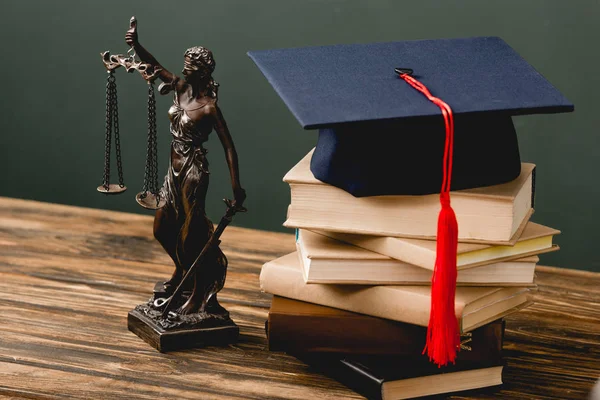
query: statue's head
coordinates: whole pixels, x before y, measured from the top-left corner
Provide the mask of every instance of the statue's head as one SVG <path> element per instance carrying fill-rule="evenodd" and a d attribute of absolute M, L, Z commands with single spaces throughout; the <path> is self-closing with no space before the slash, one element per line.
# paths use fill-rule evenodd
<path fill-rule="evenodd" d="M 184 54 L 184 68 L 182 72 L 185 76 L 187 80 L 194 79 L 205 79 L 211 75 L 215 68 L 215 62 L 211 51 L 201 46 L 195 46 L 197 47 L 192 47 L 186 50 Z"/>

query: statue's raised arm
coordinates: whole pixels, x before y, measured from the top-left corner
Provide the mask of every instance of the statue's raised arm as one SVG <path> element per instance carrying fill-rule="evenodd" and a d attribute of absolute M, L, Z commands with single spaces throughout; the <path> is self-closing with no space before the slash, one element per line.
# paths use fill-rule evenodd
<path fill-rule="evenodd" d="M 155 69 L 160 69 L 160 72 L 158 76 L 166 85 L 176 85 L 181 86 L 179 82 L 180 80 L 177 76 L 169 71 L 160 64 L 156 58 L 139 43 L 137 28 L 137 21 L 135 17 L 132 17 L 130 21 L 130 27 L 127 31 L 125 37 L 126 42 L 140 59 L 143 63 L 150 64 Z"/>

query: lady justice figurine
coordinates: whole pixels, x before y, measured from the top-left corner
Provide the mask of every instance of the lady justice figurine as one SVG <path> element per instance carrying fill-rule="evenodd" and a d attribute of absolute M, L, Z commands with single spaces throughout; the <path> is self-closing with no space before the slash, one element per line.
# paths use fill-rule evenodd
<path fill-rule="evenodd" d="M 245 211 L 242 205 L 247 196 L 240 183 L 237 152 L 222 113 L 217 103 L 218 85 L 212 77 L 216 62 L 211 51 L 203 47 L 193 47 L 185 50 L 184 57 L 183 79 L 166 70 L 139 42 L 136 22 L 133 18 L 124 40 L 141 60 L 137 69 L 151 72 L 164 82 L 158 87 L 161 94 L 174 93 L 173 103 L 168 112 L 172 137 L 169 168 L 162 187 L 155 197 L 157 210 L 154 222 L 154 235 L 175 263 L 175 270 L 168 281 L 156 284 L 154 297 L 146 304 L 139 305 L 129 313 L 128 321 L 129 329 L 161 351 L 212 344 L 226 344 L 237 340 L 239 329 L 231 320 L 228 312 L 217 302 L 217 294 L 224 286 L 227 268 L 227 259 L 218 246 L 219 237 L 236 212 Z M 231 177 L 234 200 L 226 200 L 227 212 L 216 229 L 205 214 L 205 202 L 209 181 L 207 151 L 203 146 L 213 129 L 217 134 L 224 150 Z"/>

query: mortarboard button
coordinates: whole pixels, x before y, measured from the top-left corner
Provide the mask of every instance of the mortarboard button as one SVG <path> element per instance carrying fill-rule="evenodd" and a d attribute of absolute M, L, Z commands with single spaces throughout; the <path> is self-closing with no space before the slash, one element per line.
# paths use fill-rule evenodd
<path fill-rule="evenodd" d="M 403 74 L 411 75 L 413 74 L 413 70 L 409 68 L 401 68 L 397 67 L 394 69 L 395 73 L 396 73 L 400 75 L 405 75 Z"/>

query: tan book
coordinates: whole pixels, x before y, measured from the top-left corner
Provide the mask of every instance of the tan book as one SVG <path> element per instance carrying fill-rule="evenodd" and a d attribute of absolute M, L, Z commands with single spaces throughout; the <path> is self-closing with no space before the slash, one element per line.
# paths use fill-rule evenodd
<path fill-rule="evenodd" d="M 487 245 L 467 243 L 459 243 L 457 254 L 457 267 L 459 271 L 488 264 L 514 260 L 558 250 L 558 246 L 553 244 L 553 235 L 559 235 L 560 231 L 529 221 L 514 246 L 502 245 Z M 436 241 L 393 237 L 357 235 L 337 232 L 323 231 L 314 231 L 320 234 L 341 241 L 414 265 L 431 270 L 434 268 L 436 253 Z"/>
<path fill-rule="evenodd" d="M 306 230 L 298 230 L 296 244 L 303 271 L 303 275 L 305 283 L 383 285 L 431 285 L 432 271 L 401 261 Z M 533 256 L 511 261 L 501 262 L 459 271 L 457 279 L 457 286 L 520 286 L 533 284 L 535 267 L 538 261 L 538 257 Z"/>
<path fill-rule="evenodd" d="M 262 265 L 260 279 L 261 291 L 284 297 L 359 313 L 427 327 L 429 321 L 430 301 L 430 286 L 373 286 L 305 284 L 299 258 L 295 252 Z M 458 287 L 456 291 L 455 308 L 456 315 L 462 333 L 467 332 L 511 313 L 527 304 L 529 289 L 524 287 Z"/>
<path fill-rule="evenodd" d="M 356 198 L 343 190 L 317 180 L 309 169 L 312 151 L 285 175 L 284 181 L 290 184 L 291 192 L 291 203 L 288 209 L 288 215 L 284 225 L 287 227 L 350 233 L 367 235 L 424 238 L 434 239 L 437 233 L 437 220 L 440 209 L 439 194 L 419 196 L 377 196 Z M 520 177 L 511 182 L 494 186 L 451 192 L 452 206 L 456 214 L 459 228 L 459 241 L 492 244 L 514 244 L 525 226 L 532 212 L 533 182 L 534 164 L 523 163 Z"/>

